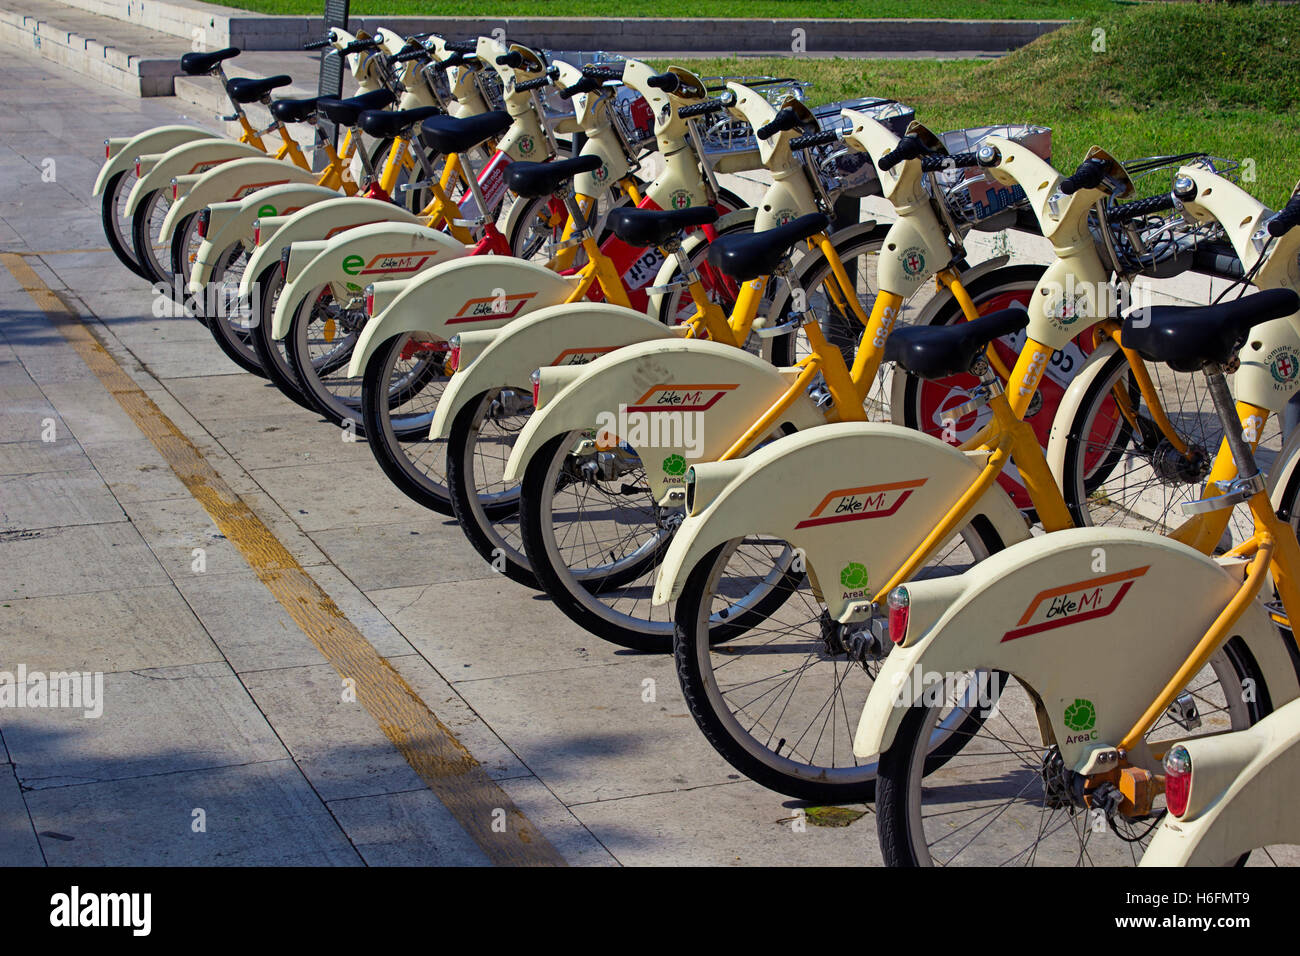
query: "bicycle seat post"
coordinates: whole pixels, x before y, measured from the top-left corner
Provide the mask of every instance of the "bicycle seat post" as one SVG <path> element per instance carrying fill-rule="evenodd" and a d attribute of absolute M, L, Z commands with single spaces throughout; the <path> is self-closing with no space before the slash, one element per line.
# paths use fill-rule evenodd
<path fill-rule="evenodd" d="M 1218 364 L 1208 364 L 1204 369 L 1209 391 L 1224 430 L 1224 436 L 1237 467 L 1240 482 L 1262 483 L 1252 444 L 1243 433 L 1233 397 L 1226 381 L 1224 368 Z"/>

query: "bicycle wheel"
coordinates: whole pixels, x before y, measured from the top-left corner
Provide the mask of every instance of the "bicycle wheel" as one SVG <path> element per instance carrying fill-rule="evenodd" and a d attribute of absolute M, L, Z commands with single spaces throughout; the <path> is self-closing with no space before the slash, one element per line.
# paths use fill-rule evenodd
<path fill-rule="evenodd" d="M 347 375 L 347 367 L 367 318 L 360 294 L 345 302 L 336 301 L 330 285 L 322 285 L 308 292 L 297 305 L 284 344 L 303 394 L 312 407 L 328 420 L 340 425 L 350 422 L 358 437 L 364 437 L 365 432 L 361 420 L 361 377 L 352 378 Z"/>
<path fill-rule="evenodd" d="M 527 559 L 518 522 L 519 485 L 506 485 L 501 478 L 515 440 L 532 412 L 531 389 L 526 383 L 507 385 L 468 404 L 459 415 L 447 439 L 446 480 L 454 511 L 471 544 L 494 568 L 527 587 L 540 587 Z M 719 221 L 719 236 L 734 231 L 750 231 L 751 220 Z M 698 246 L 689 260 L 697 266 L 703 262 L 708 246 Z"/>
<path fill-rule="evenodd" d="M 135 274 L 147 280 L 152 280 L 136 258 L 131 233 L 131 224 L 125 213 L 125 206 L 136 177 L 133 170 L 124 170 L 110 178 L 101 197 L 101 217 L 106 237 L 112 250 L 121 263 Z"/>
<path fill-rule="evenodd" d="M 256 309 L 251 320 L 251 341 L 262 369 L 284 395 L 303 407 L 313 412 L 317 409 L 305 396 L 284 340 L 274 340 L 272 333 L 274 310 L 284 287 L 278 264 L 266 268 L 253 286 L 251 305 Z"/>
<path fill-rule="evenodd" d="M 361 421 L 370 447 L 382 469 L 394 484 L 413 500 L 443 515 L 453 515 L 445 474 L 446 442 L 428 439 L 434 411 L 448 380 L 445 368 L 448 351 L 447 341 L 417 339 L 413 333 L 403 333 L 382 342 L 366 363 L 362 384 Z"/>
<path fill-rule="evenodd" d="M 881 756 L 877 808 L 878 833 L 885 860 L 888 865 L 1136 865 L 1165 811 L 1160 797 L 1148 816 L 1132 820 L 1116 814 L 1111 818 L 1084 805 L 1073 774 L 1062 764 L 1056 745 L 1043 746 L 1033 690 L 1005 674 L 997 708 L 943 767 L 933 767 L 924 744 L 950 707 L 913 705 L 904 717 L 892 746 Z M 1201 714 L 1197 735 L 1244 729 L 1262 718 L 1271 710 L 1262 673 L 1239 637 L 1232 639 L 1217 653 L 1188 686 Z M 1191 732 L 1166 713 L 1147 736 L 1158 754 L 1161 740 L 1186 739 Z M 1243 692 L 1246 680 L 1254 680 L 1254 693 Z"/>
<path fill-rule="evenodd" d="M 690 712 L 710 743 L 732 766 L 761 785 L 789 796 L 825 804 L 868 801 L 874 797 L 877 758 L 858 759 L 852 750 L 858 719 L 889 646 L 855 644 L 830 617 L 804 570 L 787 574 L 788 559 L 772 560 L 795 552 L 788 543 L 763 536 L 748 536 L 715 548 L 690 571 L 676 608 L 675 666 Z M 937 552 L 917 579 L 960 573 L 1004 546 L 990 524 L 978 518 Z M 969 734 L 979 717 L 954 709 L 930 749 L 947 755 L 959 729 Z"/>
<path fill-rule="evenodd" d="M 137 207 L 133 215 L 131 227 L 132 246 L 136 259 L 151 281 L 166 284 L 170 291 L 174 276 L 170 266 L 170 246 L 159 238 L 162 226 L 172 202 L 170 191 L 161 189 L 149 193 Z"/>
<path fill-rule="evenodd" d="M 582 462 L 567 454 L 582 432 L 550 441 L 527 465 L 523 483 L 519 517 L 526 553 L 534 573 L 560 609 L 578 623 L 607 640 L 628 647 L 665 652 L 671 649 L 673 628 L 671 608 L 650 603 L 659 561 L 683 512 L 658 506 L 641 478 L 645 474 L 634 452 L 618 449 L 614 478 L 592 478 Z M 886 230 L 881 229 L 853 237 L 839 245 L 841 259 L 851 272 L 868 314 L 874 297 L 875 262 Z M 828 307 L 821 299 L 831 265 L 819 254 L 800 263 L 806 291 L 812 308 Z M 882 402 L 879 382 L 870 393 Z"/>
<path fill-rule="evenodd" d="M 1167 416 L 1180 450 L 1159 426 L 1124 354 L 1117 352 L 1108 359 L 1084 395 L 1067 433 L 1069 439 L 1063 465 L 1062 490 L 1076 524 L 1140 528 L 1166 534 L 1185 520 L 1180 505 L 1201 498 L 1204 480 L 1222 443 L 1223 429 L 1201 376 L 1176 373 L 1165 366 L 1147 366 L 1159 404 Z M 1261 469 L 1267 474 L 1283 444 L 1279 417 L 1273 416 L 1262 429 L 1257 455 Z M 1219 549 L 1247 539 L 1254 533 L 1254 521 L 1246 505 L 1233 509 Z"/>
<path fill-rule="evenodd" d="M 218 345 L 227 356 L 244 370 L 263 377 L 268 377 L 253 344 L 253 337 L 257 327 L 257 316 L 247 301 L 241 299 L 238 294 L 239 280 L 248 261 L 241 244 L 235 244 L 223 252 L 213 270 L 212 279 L 205 291 L 203 307 L 207 318 L 206 324 Z"/>
<path fill-rule="evenodd" d="M 899 407 L 895 409 L 896 421 L 956 445 L 968 440 L 992 415 L 986 406 L 951 422 L 946 410 L 966 403 L 978 381 L 974 375 L 961 375 L 934 381 L 923 381 L 911 375 L 904 377 L 894 391 Z M 1039 387 L 1043 399 L 1035 401 L 1026 417 L 1038 436 L 1041 445 L 1046 446 L 1054 415 L 1066 388 L 1091 348 L 1091 332 L 1084 332 L 1063 351 L 1055 353 Z M 1046 268 L 1037 264 L 1001 267 L 976 278 L 966 288 L 980 315 L 1026 304 Z M 1021 509 L 1028 509 L 1031 505 L 1026 492 L 1014 474 L 1005 471 L 997 480 Z M 996 341 L 994 348 L 1008 369 L 1014 366 L 1024 332 Z M 941 325 L 964 321 L 964 312 L 951 296 L 930 319 L 930 324 Z"/>

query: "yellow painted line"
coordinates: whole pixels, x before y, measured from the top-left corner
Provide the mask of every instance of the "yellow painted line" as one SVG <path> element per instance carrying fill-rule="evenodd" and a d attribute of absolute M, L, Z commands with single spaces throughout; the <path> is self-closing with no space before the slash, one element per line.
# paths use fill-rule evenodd
<path fill-rule="evenodd" d="M 0 252 L 0 260 L 150 441 L 232 544 L 239 549 L 255 573 L 342 678 L 354 680 L 357 698 L 423 781 L 496 865 L 565 865 L 563 858 L 390 664 L 373 647 L 283 545 L 217 473 L 200 452 L 121 367 L 74 311 L 68 308 L 20 256 Z"/>

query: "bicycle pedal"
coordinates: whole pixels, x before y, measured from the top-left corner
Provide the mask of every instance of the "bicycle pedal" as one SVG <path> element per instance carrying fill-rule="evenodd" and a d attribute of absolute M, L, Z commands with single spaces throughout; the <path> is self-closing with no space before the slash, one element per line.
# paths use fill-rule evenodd
<path fill-rule="evenodd" d="M 651 286 L 645 287 L 644 292 L 648 295 L 665 295 L 681 289 L 689 288 L 691 282 L 684 279 L 680 281 L 674 282 L 659 286 Z"/>
<path fill-rule="evenodd" d="M 1274 623 L 1290 631 L 1293 630 L 1289 620 L 1289 616 L 1283 604 L 1279 601 L 1270 601 L 1263 604 L 1265 608 Z"/>
<path fill-rule="evenodd" d="M 544 255 L 551 257 L 562 251 L 580 246 L 584 239 L 580 236 L 561 241 L 552 241 L 547 243 L 543 250 Z"/>
<path fill-rule="evenodd" d="M 427 188 L 433 185 L 434 180 L 423 180 L 420 181 L 402 184 L 399 188 L 401 192 L 407 192 L 419 189 Z"/>
<path fill-rule="evenodd" d="M 803 324 L 802 313 L 799 318 L 773 326 L 768 326 L 765 322 L 761 325 L 756 321 L 753 326 L 754 333 L 761 339 L 773 338 L 802 328 Z"/>

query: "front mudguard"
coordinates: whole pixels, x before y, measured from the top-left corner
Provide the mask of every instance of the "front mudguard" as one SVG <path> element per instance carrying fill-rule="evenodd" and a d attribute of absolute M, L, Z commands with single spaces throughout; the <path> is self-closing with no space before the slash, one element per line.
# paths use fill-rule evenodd
<path fill-rule="evenodd" d="M 287 216 L 309 205 L 339 197 L 337 191 L 313 184 L 290 183 L 280 186 L 273 186 L 235 202 L 209 203 L 209 218 L 206 237 L 201 243 L 191 270 L 190 291 L 199 295 L 211 279 L 211 275 L 218 255 L 238 242 L 252 249 L 254 232 L 253 223 L 261 217 Z"/>
<path fill-rule="evenodd" d="M 136 157 L 148 154 L 163 154 L 184 143 L 200 140 L 218 139 L 218 133 L 182 125 L 167 125 L 145 131 L 132 137 L 110 138 L 107 143 L 109 157 L 99 171 L 92 192 L 93 197 L 102 194 L 108 182 L 114 176 L 133 168 Z"/>
<path fill-rule="evenodd" d="M 462 407 L 487 391 L 508 386 L 528 390 L 530 373 L 539 367 L 584 365 L 617 348 L 655 339 L 675 337 L 673 331 L 633 310 L 606 303 L 581 302 L 548 307 L 491 334 L 494 338 L 468 363 L 463 349 L 461 364 L 445 389 L 438 403 L 431 426 L 430 439 L 447 439 L 456 416 Z"/>
<path fill-rule="evenodd" d="M 148 171 L 143 173 L 133 186 L 125 207 L 125 215 L 132 216 L 145 197 L 158 190 L 170 188 L 171 178 L 200 173 L 232 160 L 249 157 L 256 158 L 266 158 L 267 154 L 263 151 L 236 141 L 214 138 L 205 138 L 182 143 L 160 156 Z"/>
<path fill-rule="evenodd" d="M 232 160 L 202 174 L 168 209 L 158 238 L 166 242 L 184 218 L 201 210 L 212 203 L 239 201 L 267 188 L 291 184 L 314 184 L 318 176 L 293 164 L 265 156 Z"/>
<path fill-rule="evenodd" d="M 1046 452 L 1046 459 L 1058 488 L 1064 488 L 1064 464 L 1066 453 L 1074 442 L 1069 432 L 1086 394 L 1100 374 L 1106 362 L 1119 350 L 1113 340 L 1107 338 L 1089 355 L 1066 389 L 1053 420 Z"/>
<path fill-rule="evenodd" d="M 1249 728 L 1233 733 L 1184 742 L 1191 759 L 1192 779 L 1186 814 L 1179 818 L 1166 815 L 1142 859 L 1141 866 L 1228 866 L 1245 853 L 1267 845 L 1300 844 L 1300 815 L 1295 812 L 1293 797 L 1300 785 L 1300 701 L 1293 701 Z"/>
<path fill-rule="evenodd" d="M 342 231 L 377 222 L 421 223 L 419 217 L 391 203 L 367 198 L 339 196 L 316 203 L 299 211 L 277 223 L 264 222 L 259 244 L 250 256 L 239 290 L 241 298 L 249 296 L 252 282 L 273 264 L 278 263 L 283 247 L 296 241 L 330 239 Z"/>
<path fill-rule="evenodd" d="M 571 431 L 601 427 L 617 434 L 625 421 L 628 433 L 617 436 L 640 455 L 652 497 L 661 503 L 683 493 L 688 462 L 716 460 L 789 390 L 798 370 L 780 370 L 741 349 L 707 341 L 672 338 L 628 346 L 593 362 L 535 412 L 520 432 L 505 470 L 505 481 L 520 481 L 529 461 L 552 438 Z M 786 426 L 802 429 L 826 422 L 807 395 L 798 395 L 783 419 L 775 423 L 774 432 Z M 542 397 L 548 394 L 547 370 L 542 371 Z M 676 413 L 674 418 L 663 417 L 663 412 Z"/>
<path fill-rule="evenodd" d="M 274 311 L 272 334 L 278 341 L 286 336 L 302 298 L 323 285 L 334 284 L 358 295 L 367 283 L 381 280 L 407 278 L 467 254 L 468 250 L 463 244 L 444 233 L 419 224 L 383 222 L 358 227 L 335 236 L 315 257 L 289 280 L 280 294 Z"/>
<path fill-rule="evenodd" d="M 462 331 L 498 328 L 519 317 L 568 300 L 578 282 L 530 262 L 495 256 L 467 256 L 428 270 L 412 279 L 390 305 L 366 324 L 353 351 L 348 375 L 361 376 L 371 355 L 388 339 L 409 332 L 420 333 L 436 339 L 446 339 Z"/>
<path fill-rule="evenodd" d="M 1032 689 L 1042 703 L 1039 721 L 1070 769 L 1083 773 L 1096 753 L 1116 747 L 1226 606 L 1243 578 L 1245 562 L 1235 559 L 1214 560 L 1172 539 L 1129 529 L 1070 529 L 1030 539 L 984 560 L 958 578 L 909 584 L 912 604 L 923 609 L 886 660 L 864 707 L 853 748 L 860 757 L 887 751 L 909 706 L 921 701 L 926 685 L 979 668 L 1008 672 Z M 1267 692 L 1274 706 L 1295 699 L 1300 691 L 1291 659 L 1278 631 L 1259 602 L 1251 602 L 1229 636 L 1240 636 L 1266 678 Z M 1095 722 L 1077 731 L 1064 725 L 1064 711 L 1080 699 L 1091 702 Z M 1144 746 L 1129 754 L 1130 762 L 1158 771 L 1158 763 Z"/>
<path fill-rule="evenodd" d="M 697 465 L 686 518 L 672 539 L 655 586 L 656 604 L 677 599 L 688 575 L 711 550 L 731 540 L 756 534 L 771 535 L 800 549 L 831 617 L 842 621 L 890 578 L 979 475 L 986 455 L 964 453 L 931 436 L 890 424 L 850 422 L 825 425 L 774 441 L 740 460 Z M 987 522 L 1004 544 L 1019 542 L 1029 536 L 1025 520 L 996 483 L 973 508 L 970 519 Z M 851 579 L 841 575 L 845 569 L 857 565 Z"/>

